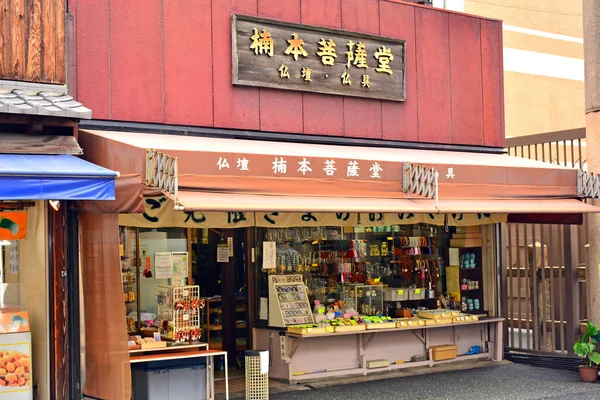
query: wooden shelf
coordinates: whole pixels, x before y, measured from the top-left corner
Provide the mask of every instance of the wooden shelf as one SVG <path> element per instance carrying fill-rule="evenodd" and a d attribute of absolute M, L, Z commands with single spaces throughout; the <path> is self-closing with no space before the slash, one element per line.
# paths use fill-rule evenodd
<path fill-rule="evenodd" d="M 221 331 L 222 329 L 222 325 L 218 324 L 210 324 L 208 330 L 213 331 Z M 205 324 L 201 327 L 203 327 L 203 329 L 207 329 L 207 325 Z"/>

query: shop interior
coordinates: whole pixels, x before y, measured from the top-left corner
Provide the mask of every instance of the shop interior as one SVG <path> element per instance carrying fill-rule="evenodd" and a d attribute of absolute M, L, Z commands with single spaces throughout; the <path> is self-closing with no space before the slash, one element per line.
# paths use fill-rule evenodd
<path fill-rule="evenodd" d="M 432 312 L 438 324 L 453 324 L 496 315 L 494 295 L 493 225 L 455 226 L 415 223 L 406 225 L 358 226 L 351 227 L 329 226 L 271 228 L 256 227 L 231 229 L 215 228 L 156 228 L 120 227 L 120 247 L 123 290 L 129 336 L 152 337 L 159 333 L 163 341 L 186 342 L 195 340 L 207 343 L 210 349 L 227 351 L 230 368 L 242 368 L 244 360 L 243 352 L 252 347 L 251 327 L 275 328 L 307 334 L 312 330 L 323 333 L 368 324 L 382 324 L 381 328 L 391 328 L 404 321 L 410 325 L 425 312 Z M 164 300 L 177 297 L 172 287 L 184 287 L 193 306 L 188 318 L 180 323 L 186 334 L 178 336 L 177 320 L 171 328 L 168 321 L 175 319 L 170 307 L 165 314 Z M 281 286 L 282 282 L 303 283 L 295 288 Z M 202 307 L 194 309 L 194 300 L 202 300 Z M 163 264 L 165 254 L 169 258 L 166 270 Z M 224 367 L 217 360 L 216 369 Z"/>

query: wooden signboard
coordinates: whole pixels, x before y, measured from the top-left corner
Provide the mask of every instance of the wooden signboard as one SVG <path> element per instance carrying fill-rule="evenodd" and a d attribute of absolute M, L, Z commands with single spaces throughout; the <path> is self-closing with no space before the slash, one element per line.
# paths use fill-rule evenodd
<path fill-rule="evenodd" d="M 241 85 L 273 88 L 398 101 L 405 101 L 405 41 L 343 31 L 281 22 L 238 15 L 232 15 L 233 84 Z"/>

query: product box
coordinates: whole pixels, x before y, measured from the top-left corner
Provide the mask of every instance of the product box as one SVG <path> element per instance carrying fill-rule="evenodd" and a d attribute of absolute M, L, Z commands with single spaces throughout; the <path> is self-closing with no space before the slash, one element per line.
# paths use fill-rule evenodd
<path fill-rule="evenodd" d="M 441 345 L 437 346 L 433 346 L 429 348 L 432 350 L 432 358 L 434 361 L 438 361 L 454 359 L 457 357 L 457 350 L 458 346 L 454 345 Z"/>

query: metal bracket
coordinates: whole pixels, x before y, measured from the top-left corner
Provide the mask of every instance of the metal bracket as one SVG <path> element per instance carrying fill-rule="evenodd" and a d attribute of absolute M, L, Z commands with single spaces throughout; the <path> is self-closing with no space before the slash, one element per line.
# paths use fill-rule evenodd
<path fill-rule="evenodd" d="M 434 168 L 427 168 L 423 166 L 411 163 L 403 163 L 403 191 L 406 193 L 410 193 L 432 199 L 434 198 L 436 210 L 438 207 L 438 193 L 439 185 L 438 181 L 439 175 L 438 171 Z"/>
<path fill-rule="evenodd" d="M 173 198 L 175 204 L 174 208 L 177 212 L 183 210 L 183 206 L 178 201 L 178 157 L 174 157 L 153 149 L 146 149 L 146 156 L 145 186 L 154 187 L 169 195 Z"/>
<path fill-rule="evenodd" d="M 376 334 L 374 331 L 373 333 L 363 334 L 363 337 L 367 340 L 364 340 L 363 345 L 364 349 L 366 349 L 370 343 L 374 338 Z"/>
<path fill-rule="evenodd" d="M 585 171 L 581 170 L 578 170 L 577 177 L 577 192 L 579 197 L 588 198 L 592 198 L 596 199 L 600 198 L 600 175 Z"/>
<path fill-rule="evenodd" d="M 294 356 L 296 351 L 299 346 L 300 342 L 300 340 L 301 339 L 290 336 L 287 336 L 291 339 L 293 339 L 290 342 L 291 345 L 288 354 L 288 360 L 291 360 Z"/>
<path fill-rule="evenodd" d="M 427 344 L 426 343 L 425 337 L 420 334 L 416 331 L 414 330 L 409 331 L 415 335 L 423 344 Z"/>

